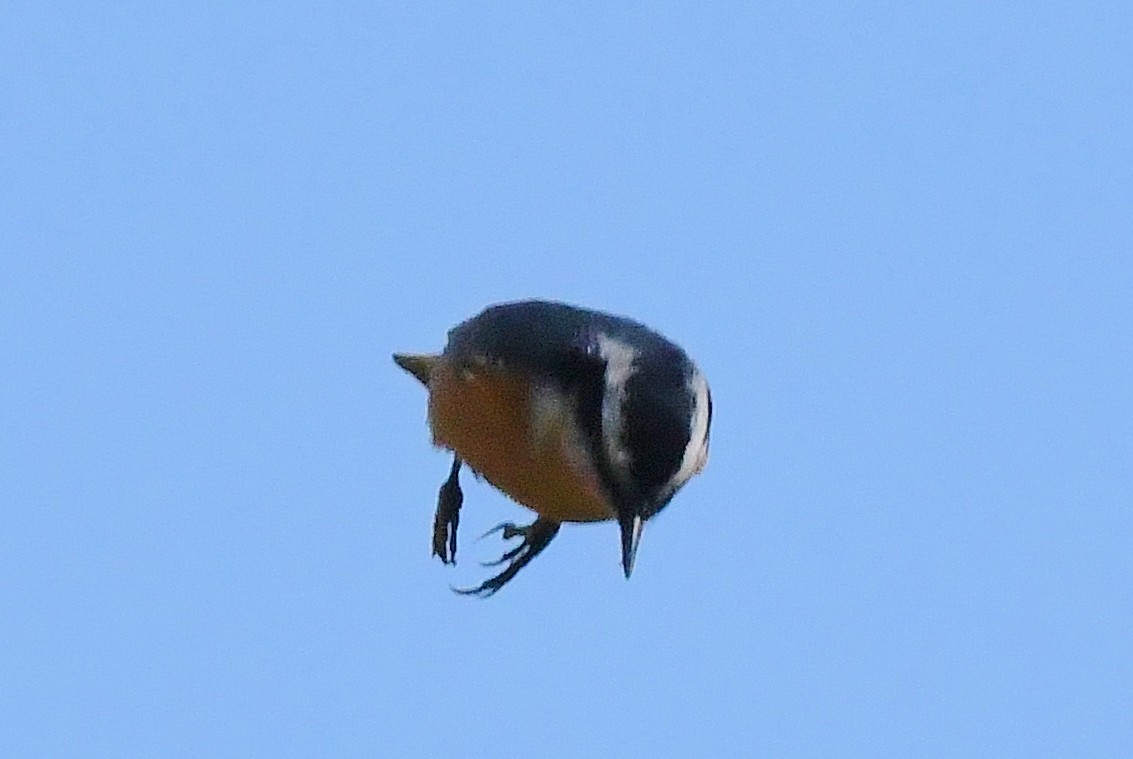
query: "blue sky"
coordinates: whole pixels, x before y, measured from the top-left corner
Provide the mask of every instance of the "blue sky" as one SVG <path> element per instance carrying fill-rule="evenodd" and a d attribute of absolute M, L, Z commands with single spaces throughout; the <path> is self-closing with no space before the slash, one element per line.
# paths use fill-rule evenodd
<path fill-rule="evenodd" d="M 162 4 L 9 3 L 0 14 L 0 742 L 12 756 L 1123 756 L 1133 744 L 1133 307 L 1133 10 L 1121 3 L 783 4 Z M 523 510 L 467 476 L 459 566 L 446 569 L 428 555 L 432 509 L 449 461 L 428 443 L 422 390 L 389 361 L 391 351 L 440 349 L 447 328 L 491 303 L 537 295 L 635 316 L 684 344 L 710 378 L 716 408 L 710 465 L 646 531 L 632 581 L 622 578 L 614 525 L 570 526 L 516 581 L 488 602 L 454 596 L 448 587 L 479 582 L 500 544 L 474 536 Z"/>

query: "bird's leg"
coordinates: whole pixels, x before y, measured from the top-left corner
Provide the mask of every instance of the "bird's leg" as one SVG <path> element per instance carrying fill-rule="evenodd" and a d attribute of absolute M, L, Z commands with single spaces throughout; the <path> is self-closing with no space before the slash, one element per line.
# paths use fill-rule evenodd
<path fill-rule="evenodd" d="M 498 560 L 484 565 L 493 566 L 506 562 L 510 562 L 502 572 L 484 582 L 476 588 L 462 589 L 454 589 L 456 593 L 486 597 L 491 596 L 506 584 L 525 566 L 547 546 L 559 531 L 560 523 L 539 517 L 533 524 L 521 527 L 509 522 L 500 524 L 484 535 L 502 532 L 504 541 L 521 536 L 524 542 L 507 552 Z"/>
<path fill-rule="evenodd" d="M 454 456 L 450 474 L 439 490 L 438 501 L 433 527 L 432 552 L 446 564 L 455 564 L 456 545 L 459 520 L 459 513 L 463 500 L 463 496 L 459 481 L 459 472 L 463 462 L 459 456 Z"/>

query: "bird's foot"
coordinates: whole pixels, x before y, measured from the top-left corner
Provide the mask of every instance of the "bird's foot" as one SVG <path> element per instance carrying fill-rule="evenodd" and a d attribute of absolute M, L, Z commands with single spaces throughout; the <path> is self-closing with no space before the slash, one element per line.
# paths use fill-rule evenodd
<path fill-rule="evenodd" d="M 505 541 L 522 536 L 523 542 L 507 552 L 497 561 L 484 563 L 484 566 L 496 566 L 506 562 L 510 562 L 502 572 L 474 588 L 454 589 L 459 594 L 487 597 L 493 595 L 509 581 L 550 543 L 560 528 L 560 523 L 540 518 L 530 525 L 520 526 L 507 522 L 501 524 L 484 534 L 482 538 L 500 531 Z"/>
<path fill-rule="evenodd" d="M 463 500 L 463 496 L 459 481 L 459 473 L 462 462 L 459 457 L 455 457 L 449 476 L 439 489 L 438 502 L 434 520 L 432 543 L 432 554 L 438 556 L 444 564 L 455 564 L 457 533 L 459 521 L 459 513 Z"/>

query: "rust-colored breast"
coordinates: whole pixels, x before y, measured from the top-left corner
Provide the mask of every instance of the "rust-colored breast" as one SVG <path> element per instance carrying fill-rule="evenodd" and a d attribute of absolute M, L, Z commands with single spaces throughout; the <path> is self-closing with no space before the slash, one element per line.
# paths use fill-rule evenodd
<path fill-rule="evenodd" d="M 552 421 L 534 430 L 532 385 L 526 378 L 511 375 L 491 367 L 455 368 L 442 359 L 434 368 L 429 381 L 429 417 L 435 443 L 456 452 L 465 462 L 497 488 L 521 504 L 554 521 L 588 522 L 613 518 L 613 512 L 601 487 L 587 466 L 570 458 L 568 451 L 577 450 L 570 426 Z"/>

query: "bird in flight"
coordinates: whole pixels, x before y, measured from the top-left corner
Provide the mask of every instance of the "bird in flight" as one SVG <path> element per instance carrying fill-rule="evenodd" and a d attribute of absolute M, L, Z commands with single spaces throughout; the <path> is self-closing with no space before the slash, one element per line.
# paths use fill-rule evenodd
<path fill-rule="evenodd" d="M 522 541 L 489 566 L 506 565 L 501 572 L 478 586 L 456 592 L 489 597 L 505 585 L 555 538 L 563 522 L 617 521 L 620 530 L 622 568 L 627 579 L 632 571 L 644 524 L 666 506 L 680 488 L 706 465 L 712 406 L 706 378 L 681 348 L 638 322 L 622 317 L 551 301 L 529 300 L 494 305 L 450 330 L 444 351 L 434 354 L 393 354 L 394 361 L 428 389 L 428 420 L 434 443 L 454 454 L 449 474 L 439 491 L 431 548 L 444 564 L 455 563 L 458 524 L 463 495 L 458 476 L 465 465 L 537 516 L 533 523 L 521 526 L 507 521 L 488 532 Z"/>

